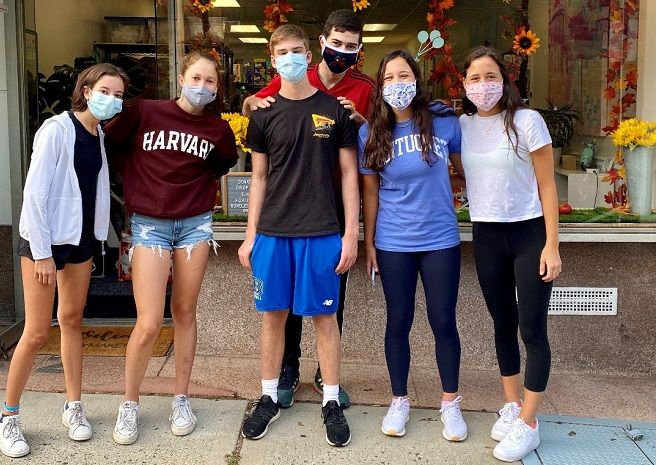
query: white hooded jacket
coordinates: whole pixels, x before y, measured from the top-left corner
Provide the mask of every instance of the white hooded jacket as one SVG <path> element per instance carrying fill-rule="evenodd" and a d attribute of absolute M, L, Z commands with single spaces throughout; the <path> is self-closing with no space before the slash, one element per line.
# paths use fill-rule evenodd
<path fill-rule="evenodd" d="M 19 235 L 29 242 L 33 258 L 37 260 L 52 257 L 51 245 L 59 245 L 66 244 L 79 245 L 82 229 L 82 199 L 78 181 L 74 166 L 74 153 L 76 136 L 74 124 L 67 111 L 45 121 L 35 135 L 32 158 L 24 189 L 24 195 L 19 227 Z M 104 134 L 98 125 L 102 160 L 102 165 L 98 177 L 95 208 L 94 235 L 96 239 L 103 241 L 107 238 L 109 223 L 110 199 L 109 176 L 107 161 L 104 145 Z"/>

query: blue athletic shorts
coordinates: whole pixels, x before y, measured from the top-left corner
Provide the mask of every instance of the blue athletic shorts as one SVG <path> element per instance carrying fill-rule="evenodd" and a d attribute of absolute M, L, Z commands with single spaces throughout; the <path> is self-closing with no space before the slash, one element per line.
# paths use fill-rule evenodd
<path fill-rule="evenodd" d="M 252 253 L 251 262 L 253 273 L 256 310 L 261 311 L 290 310 L 297 316 L 311 316 L 336 313 L 338 307 L 339 299 L 340 276 L 335 273 L 341 254 L 342 241 L 339 234 L 308 237 L 280 237 L 257 234 Z"/>

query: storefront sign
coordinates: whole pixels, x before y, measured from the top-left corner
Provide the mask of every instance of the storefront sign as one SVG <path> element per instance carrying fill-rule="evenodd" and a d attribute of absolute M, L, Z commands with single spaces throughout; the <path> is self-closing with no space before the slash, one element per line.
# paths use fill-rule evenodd
<path fill-rule="evenodd" d="M 226 215 L 247 216 L 248 210 L 248 206 L 249 192 L 251 180 L 251 172 L 235 172 L 226 174 L 223 178 L 222 185 L 222 197 L 223 209 Z"/>

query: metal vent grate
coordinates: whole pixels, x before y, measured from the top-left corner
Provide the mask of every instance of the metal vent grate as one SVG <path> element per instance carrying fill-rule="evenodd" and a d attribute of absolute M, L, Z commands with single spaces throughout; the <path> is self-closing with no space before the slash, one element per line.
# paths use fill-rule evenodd
<path fill-rule="evenodd" d="M 548 313 L 552 315 L 617 315 L 617 288 L 597 288 L 575 287 L 553 287 Z"/>

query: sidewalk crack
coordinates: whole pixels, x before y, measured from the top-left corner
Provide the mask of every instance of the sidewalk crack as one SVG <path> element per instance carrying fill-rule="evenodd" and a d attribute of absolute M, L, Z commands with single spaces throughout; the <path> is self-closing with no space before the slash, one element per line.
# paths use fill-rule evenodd
<path fill-rule="evenodd" d="M 242 421 L 240 425 L 235 446 L 231 454 L 226 454 L 225 458 L 227 465 L 239 465 L 241 458 L 241 451 L 243 444 L 244 439 L 241 433 L 243 426 L 247 416 L 248 412 L 252 402 L 248 401 L 244 410 Z"/>

